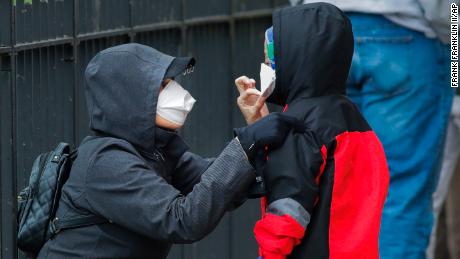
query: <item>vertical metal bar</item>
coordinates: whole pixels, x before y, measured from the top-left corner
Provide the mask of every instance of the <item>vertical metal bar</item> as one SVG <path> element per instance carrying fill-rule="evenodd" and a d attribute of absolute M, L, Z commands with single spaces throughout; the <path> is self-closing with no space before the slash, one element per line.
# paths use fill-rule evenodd
<path fill-rule="evenodd" d="M 79 133 L 79 126 L 77 122 L 77 114 L 79 102 L 77 93 L 77 89 L 79 80 L 79 68 L 78 66 L 79 62 L 79 58 L 78 49 L 79 43 L 77 39 L 79 22 L 79 0 L 73 0 L 73 17 L 72 28 L 73 34 L 72 32 L 73 42 L 73 72 L 74 76 L 73 91 L 73 99 L 72 97 L 73 103 L 73 142 L 76 147 L 78 144 L 78 137 L 77 130 Z"/>
<path fill-rule="evenodd" d="M 17 64 L 16 60 L 17 56 L 14 46 L 16 43 L 16 31 L 15 8 L 16 7 L 12 6 L 12 13 L 11 17 L 12 21 L 12 34 L 11 38 L 12 44 L 12 56 L 11 60 L 12 64 L 11 77 L 11 100 L 12 116 L 11 121 L 12 125 L 11 129 L 12 149 L 12 168 L 11 189 L 12 203 L 11 203 L 13 215 L 12 220 L 11 218 L 14 232 L 11 233 L 12 239 L 10 243 L 11 247 L 10 246 L 11 253 L 10 251 L 11 258 L 17 258 L 16 237 L 16 213 L 16 206 L 17 180 L 17 121 L 16 88 L 16 78 Z"/>
<path fill-rule="evenodd" d="M 11 192 L 6 191 L 6 195 L 9 195 L 6 200 L 10 203 L 5 207 L 11 206 L 6 215 L 2 210 L 3 216 L 10 217 L 12 231 L 10 235 L 11 240 L 7 240 L 6 247 L 3 247 L 2 258 L 17 258 L 16 237 L 16 211 L 17 175 L 17 147 L 16 143 L 17 137 L 17 122 L 16 118 L 17 114 L 16 99 L 16 53 L 15 49 L 16 39 L 15 7 L 11 1 L 9 2 L 11 9 L 11 25 L 10 29 L 11 37 L 11 71 L 10 75 L 11 89 L 11 140 L 10 144 L 11 146 L 11 178 L 6 185 Z"/>
<path fill-rule="evenodd" d="M 4 196 L 2 192 L 2 183 L 3 181 L 2 176 L 6 174 L 1 174 L 2 169 L 5 166 L 1 163 L 6 163 L 7 161 L 8 160 L 3 161 L 3 157 L 5 156 L 2 151 L 2 142 L 6 140 L 4 138 L 3 140 L 3 135 L 2 131 L 5 131 L 2 129 L 4 124 L 2 123 L 1 122 L 2 115 L 2 111 L 6 110 L 0 106 L 0 201 L 0 255 L 2 255 L 3 248 L 3 237 L 4 229 L 3 229 L 1 224 L 3 221 L 3 206 L 1 206 L 1 203 L 3 203 L 3 196 Z M 7 102 L 2 102 L 1 96 L 0 97 L 0 105 L 3 103 L 3 105 L 8 105 L 4 103 L 6 103 Z M 3 96 L 2 91 L 2 89 L 0 89 L 0 92 Z M 0 67 L 0 72 L 1 74 L 2 67 Z M 9 82 L 10 84 L 10 79 L 8 78 L 8 84 Z M 10 67 L 11 65 L 11 57 L 10 59 Z M 11 72 L 11 70 L 9 75 L 7 76 L 10 77 Z"/>
<path fill-rule="evenodd" d="M 49 114 L 48 110 L 49 106 L 46 103 L 49 96 L 48 88 L 49 90 L 50 86 L 44 83 L 42 74 L 43 62 L 43 53 L 45 50 L 48 54 L 52 48 L 54 48 L 56 53 L 57 47 L 43 47 L 44 48 L 39 48 L 35 50 L 37 60 L 34 65 L 38 66 L 36 78 L 32 90 L 33 92 L 37 88 L 38 101 L 39 105 L 39 113 L 42 117 L 37 122 L 37 130 L 39 134 L 36 136 L 44 136 L 38 144 L 39 147 L 43 147 L 43 144 L 48 142 L 48 137 L 54 133 L 54 129 L 52 132 L 47 131 L 45 125 L 42 126 L 41 123 L 46 122 L 45 117 L 41 114 Z M 38 82 L 38 84 L 35 83 Z"/>
<path fill-rule="evenodd" d="M 131 0 L 129 0 L 129 9 L 128 13 L 129 19 L 129 24 L 130 32 L 128 34 L 129 38 L 129 42 L 134 42 L 135 40 L 135 34 L 133 28 L 133 15 L 132 17 L 133 9 L 133 1 Z"/>
<path fill-rule="evenodd" d="M 186 1 L 188 0 L 182 0 L 181 3 L 181 11 L 182 11 L 180 19 L 181 23 L 180 28 L 181 38 L 181 42 L 179 52 L 178 50 L 180 56 L 185 56 L 187 52 L 187 28 L 185 22 L 184 22 L 186 18 Z M 185 254 L 185 249 L 184 245 L 181 245 L 181 257 L 182 259 L 186 259 L 187 258 Z M 180 133 L 182 134 L 185 139 L 186 133 L 185 131 L 181 129 Z"/>
<path fill-rule="evenodd" d="M 11 153 L 10 144 L 10 116 L 9 112 L 10 102 L 11 74 L 11 58 L 10 53 L 4 53 L 5 57 L 0 56 L 0 80 L 2 80 L 0 85 L 0 173 L 0 186 L 0 258 L 3 254 L 3 250 L 7 239 L 5 237 L 8 233 L 8 229 L 3 226 L 7 217 L 3 217 L 6 211 L 5 201 L 7 197 L 4 192 L 5 192 L 4 184 L 10 175 L 9 166 L 12 164 L 9 158 Z M 8 36 L 2 33 L 0 35 L 0 46 L 11 47 L 11 28 L 6 26 L 6 22 L 11 22 L 11 8 L 7 8 L 12 4 L 11 1 L 4 1 L 0 4 L 1 22 L 2 24 L 1 29 L 6 31 Z"/>
<path fill-rule="evenodd" d="M 46 71 L 44 71 L 46 74 L 46 81 L 44 82 L 41 80 L 40 84 L 42 88 L 44 88 L 48 90 L 49 91 L 51 88 L 51 92 L 54 96 L 54 94 L 58 95 L 59 94 L 52 90 L 52 87 L 57 85 L 52 85 L 51 82 L 52 82 L 52 78 L 56 72 L 51 70 L 51 68 L 55 66 L 51 60 L 51 50 L 53 47 L 48 47 L 46 49 L 46 57 L 45 55 L 46 62 L 44 62 L 46 65 Z M 56 95 L 56 101 L 60 102 L 62 98 L 57 97 Z M 49 134 L 49 130 L 46 129 L 45 132 Z M 47 108 L 48 106 L 45 102 L 45 107 Z M 47 92 L 46 96 L 49 97 L 48 93 Z M 49 114 L 47 111 L 45 114 Z M 41 148 L 44 145 L 40 145 Z M 41 57 L 40 59 L 40 60 L 44 57 Z M 39 66 L 42 67 L 42 64 Z M 61 107 L 60 105 L 57 107 Z M 45 126 L 44 124 L 45 128 L 48 128 Z M 55 48 L 57 48 L 58 47 L 54 47 Z"/>
<path fill-rule="evenodd" d="M 1 144 L 0 149 L 0 172 L 0 210 L 1 214 L 0 221 L 0 249 L 0 258 L 15 258 L 14 233 L 12 233 L 15 228 L 11 224 L 14 217 L 14 209 L 12 191 L 15 185 L 14 178 L 14 173 L 12 169 L 13 164 L 12 159 L 12 152 L 13 150 L 11 136 L 12 138 L 12 124 L 13 116 L 11 104 L 12 98 L 11 89 L 13 88 L 12 84 L 12 80 L 14 73 L 12 61 L 14 57 L 12 48 L 5 54 L 10 56 L 3 58 L 1 70 L 5 70 L 5 72 L 0 72 L 2 77 L 6 81 L 4 85 L 1 85 L 0 106 L 1 119 L 0 140 Z M 9 13 L 9 17 L 6 17 L 10 24 L 9 28 L 6 31 L 8 35 L 4 42 L 6 46 L 12 47 L 14 45 L 12 37 L 14 26 L 12 22 L 13 18 L 13 6 L 12 1 L 5 1 L 5 13 Z"/>
<path fill-rule="evenodd" d="M 235 0 L 230 0 L 230 18 L 229 22 L 230 44 L 230 59 L 229 57 L 230 65 L 230 71 L 231 79 L 234 79 L 236 75 L 236 65 L 234 60 L 236 52 L 236 44 L 235 40 L 236 38 L 236 34 L 234 14 L 236 11 L 236 5 Z M 228 238 L 229 246 L 229 258 L 233 258 L 233 237 L 232 233 L 233 225 L 233 213 L 230 213 L 228 222 L 229 226 Z M 229 114 L 232 114 L 228 117 L 230 118 L 230 125 L 234 126 L 233 106 L 235 102 L 231 101 L 234 99 L 233 91 L 233 87 L 229 87 L 228 94 L 229 98 L 229 102 L 228 106 L 230 109 Z"/>
<path fill-rule="evenodd" d="M 186 0 L 182 0 L 181 5 L 182 3 L 182 9 L 181 26 L 180 24 L 181 32 L 181 39 L 182 43 L 180 51 L 180 55 L 185 56 L 187 52 L 187 26 L 185 22 L 186 16 L 187 15 L 186 10 Z"/>
<path fill-rule="evenodd" d="M 187 54 L 188 49 L 187 42 L 187 26 L 185 22 L 186 16 L 187 15 L 186 10 L 186 1 L 188 0 L 182 0 L 181 3 L 182 7 L 181 11 L 182 11 L 180 22 L 181 20 L 180 26 L 181 36 L 181 42 L 179 52 L 179 56 L 186 56 Z M 185 139 L 187 132 L 187 131 L 181 128 L 180 133 Z M 183 247 L 182 245 L 182 249 L 184 253 Z M 185 253 L 184 255 L 183 258 L 185 258 Z"/>

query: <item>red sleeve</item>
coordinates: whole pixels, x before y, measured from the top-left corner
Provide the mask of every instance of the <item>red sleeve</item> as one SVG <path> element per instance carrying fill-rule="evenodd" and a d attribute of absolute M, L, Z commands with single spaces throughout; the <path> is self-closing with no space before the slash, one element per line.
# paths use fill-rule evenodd
<path fill-rule="evenodd" d="M 274 214 L 266 213 L 264 218 L 257 222 L 254 229 L 255 236 L 260 248 L 260 254 L 263 259 L 285 259 L 292 251 L 294 247 L 299 244 L 305 233 L 305 228 L 294 219 L 288 215 L 279 216 Z"/>

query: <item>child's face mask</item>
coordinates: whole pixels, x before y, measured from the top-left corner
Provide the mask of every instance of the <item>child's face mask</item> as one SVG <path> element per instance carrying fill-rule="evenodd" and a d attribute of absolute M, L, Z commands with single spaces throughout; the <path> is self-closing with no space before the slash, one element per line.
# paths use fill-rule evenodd
<path fill-rule="evenodd" d="M 189 112 L 191 111 L 196 100 L 191 96 L 189 92 L 182 88 L 180 84 L 173 80 L 171 80 L 160 93 L 158 98 L 157 109 L 157 114 L 164 119 L 173 123 L 177 125 L 182 126 L 184 123 Z"/>

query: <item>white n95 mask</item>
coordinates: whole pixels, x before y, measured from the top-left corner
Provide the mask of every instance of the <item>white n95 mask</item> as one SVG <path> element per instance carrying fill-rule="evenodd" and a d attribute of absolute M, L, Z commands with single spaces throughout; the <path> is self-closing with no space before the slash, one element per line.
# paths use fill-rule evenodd
<path fill-rule="evenodd" d="M 182 88 L 180 84 L 173 80 L 171 80 L 160 93 L 158 98 L 157 109 L 157 114 L 163 118 L 175 124 L 182 126 L 184 123 L 188 114 L 192 109 L 194 104 L 196 101 L 189 92 Z"/>

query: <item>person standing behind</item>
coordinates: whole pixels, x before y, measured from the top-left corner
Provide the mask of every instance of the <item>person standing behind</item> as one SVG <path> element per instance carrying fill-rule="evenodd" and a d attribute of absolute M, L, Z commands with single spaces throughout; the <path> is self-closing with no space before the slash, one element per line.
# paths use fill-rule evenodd
<path fill-rule="evenodd" d="M 443 231 L 437 231 L 439 221 L 443 221 L 441 211 L 445 204 L 445 215 L 447 247 L 448 253 L 451 259 L 460 259 L 460 225 L 458 220 L 460 209 L 458 191 L 460 184 L 459 179 L 460 169 L 458 166 L 460 159 L 460 91 L 457 89 L 457 93 L 454 97 L 452 108 L 449 120 L 446 142 L 444 149 L 444 153 L 441 172 L 436 190 L 433 195 L 433 208 L 435 212 L 435 219 L 432 234 L 431 232 L 430 244 L 427 253 L 427 258 L 441 258 L 439 254 L 442 250 L 440 246 L 441 242 L 436 240 L 438 236 L 442 235 Z"/>
<path fill-rule="evenodd" d="M 379 241 L 381 258 L 424 258 L 429 241 L 433 223 L 432 196 L 436 186 L 442 155 L 442 147 L 444 142 L 453 93 L 449 85 L 449 26 L 448 22 L 451 0 L 323 0 L 337 6 L 348 14 L 352 23 L 355 39 L 355 50 L 347 88 L 348 94 L 357 105 L 382 142 L 390 168 L 390 188 L 383 211 Z M 311 4 L 314 0 L 293 1 Z"/>

